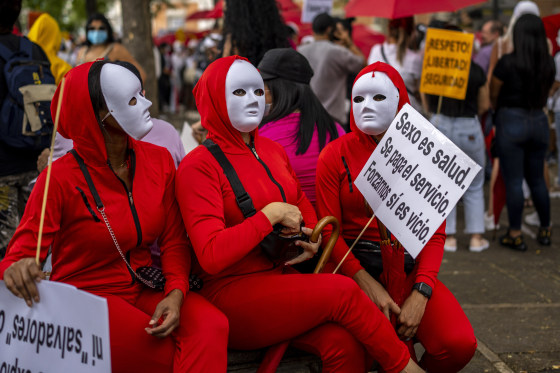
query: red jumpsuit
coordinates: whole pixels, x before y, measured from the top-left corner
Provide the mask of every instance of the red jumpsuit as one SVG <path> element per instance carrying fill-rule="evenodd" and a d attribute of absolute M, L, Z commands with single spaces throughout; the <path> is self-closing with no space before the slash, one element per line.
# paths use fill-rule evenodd
<path fill-rule="evenodd" d="M 176 195 L 186 227 L 198 260 L 197 269 L 204 280 L 203 294 L 228 317 L 230 327 L 229 346 L 235 349 L 253 349 L 266 347 L 286 340 L 293 340 L 295 346 L 322 356 L 324 372 L 365 372 L 365 351 L 376 358 L 387 372 L 399 372 L 405 367 L 410 357 L 407 348 L 395 335 L 389 322 L 353 281 L 342 276 L 329 274 L 313 275 L 298 274 L 288 268 L 274 265 L 260 250 L 258 243 L 273 230 L 270 222 L 261 210 L 271 202 L 282 202 L 284 194 L 286 202 L 298 206 L 308 227 L 316 225 L 315 211 L 303 193 L 282 146 L 253 132 L 254 153 L 230 123 L 225 98 L 225 82 L 227 73 L 236 56 L 218 59 L 207 68 L 194 90 L 197 106 L 201 114 L 202 126 L 208 130 L 208 137 L 218 144 L 235 169 L 242 184 L 251 197 L 257 213 L 246 220 L 237 205 L 229 182 L 216 160 L 204 146 L 200 146 L 187 155 L 178 168 L 176 182 Z"/>
<path fill-rule="evenodd" d="M 470 323 L 454 296 L 437 278 L 443 255 L 443 247 L 445 239 L 445 222 L 437 230 L 416 259 L 415 282 L 425 282 L 433 288 L 433 294 L 428 303 L 417 333 L 417 338 L 427 350 L 420 364 L 430 372 L 457 372 L 469 362 L 476 349 L 476 339 Z M 373 138 L 357 129 L 352 113 L 350 123 L 352 132 L 328 144 L 321 153 L 318 161 L 316 186 L 317 192 L 317 211 L 320 216 L 333 215 L 341 222 L 340 237 L 332 253 L 331 262 L 337 265 L 349 249 L 344 239 L 355 239 L 372 216 L 367 211 L 364 197 L 353 183 L 376 146 Z M 408 100 L 404 84 L 396 71 L 389 66 L 376 63 L 365 68 L 361 71 L 356 80 L 368 72 L 383 70 L 391 79 L 400 92 L 399 110 Z M 363 267 L 351 252 L 341 267 L 341 272 L 351 278 Z M 375 219 L 361 238 L 372 241 L 381 240 Z M 330 232 L 326 232 L 323 237 L 324 241 L 330 237 Z"/>
<path fill-rule="evenodd" d="M 92 108 L 88 87 L 88 73 L 92 63 L 87 63 L 73 69 L 67 74 L 60 116 L 59 132 L 65 137 L 73 140 L 75 149 L 84 160 L 104 205 L 106 214 L 123 252 L 129 257 L 133 269 L 151 264 L 150 246 L 157 238 L 161 251 L 162 267 L 167 281 L 164 292 L 156 292 L 135 281 L 116 248 L 96 206 L 85 179 L 74 157 L 70 153 L 53 163 L 41 248 L 41 260 L 45 260 L 49 247 L 52 246 L 52 280 L 67 283 L 107 299 L 109 311 L 111 355 L 113 372 L 187 372 L 217 372 L 227 370 L 227 320 L 223 314 L 199 295 L 188 292 L 188 274 L 190 270 L 190 248 L 174 196 L 175 165 L 169 153 L 163 148 L 129 138 L 132 180 L 132 188 L 129 195 L 125 185 L 109 167 L 104 140 Z M 10 244 L 5 258 L 0 264 L 0 277 L 12 263 L 22 258 L 35 256 L 38 227 L 46 176 L 44 171 L 40 176 L 27 204 L 24 216 Z M 173 331 L 171 337 L 161 339 L 144 332 L 157 304 L 173 289 L 179 289 L 184 296 L 179 327 Z M 52 102 L 53 118 L 59 95 L 58 90 Z"/>

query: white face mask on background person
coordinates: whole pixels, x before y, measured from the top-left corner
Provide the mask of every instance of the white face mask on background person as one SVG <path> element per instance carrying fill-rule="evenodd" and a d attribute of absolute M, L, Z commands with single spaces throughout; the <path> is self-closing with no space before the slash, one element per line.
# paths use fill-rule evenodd
<path fill-rule="evenodd" d="M 389 127 L 397 112 L 399 98 L 399 94 L 398 90 L 388 76 L 384 73 L 376 71 L 373 78 L 370 72 L 362 76 L 357 80 L 352 89 L 352 106 L 353 114 L 357 127 L 363 132 L 369 135 L 379 135 L 386 131 Z"/>
<path fill-rule="evenodd" d="M 109 111 L 103 121 L 110 115 L 117 121 L 120 126 L 128 135 L 137 140 L 141 140 L 153 127 L 149 109 L 152 103 L 143 96 L 141 82 L 134 73 L 124 67 L 114 64 L 109 63 L 102 66 L 100 77 L 101 90 Z"/>
<path fill-rule="evenodd" d="M 225 88 L 226 102 L 228 114 L 232 126 L 240 132 L 247 133 L 256 129 L 262 120 L 265 110 L 265 106 L 264 83 L 261 76 L 256 68 L 248 62 L 243 60 L 235 60 L 228 72 L 226 77 Z"/>

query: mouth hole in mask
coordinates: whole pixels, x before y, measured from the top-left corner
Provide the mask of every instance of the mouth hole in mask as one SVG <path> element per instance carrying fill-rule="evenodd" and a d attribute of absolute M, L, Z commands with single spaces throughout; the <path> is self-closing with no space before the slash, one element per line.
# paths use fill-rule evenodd
<path fill-rule="evenodd" d="M 378 94 L 373 97 L 373 99 L 376 101 L 382 101 L 386 99 L 386 96 L 385 96 L 381 94 Z"/>
<path fill-rule="evenodd" d="M 137 104 L 137 100 L 134 96 L 133 98 L 131 98 L 128 104 L 130 106 L 135 106 Z"/>
<path fill-rule="evenodd" d="M 360 103 L 364 101 L 364 97 L 360 96 L 356 96 L 355 98 L 354 96 L 353 102 L 356 103 Z"/>

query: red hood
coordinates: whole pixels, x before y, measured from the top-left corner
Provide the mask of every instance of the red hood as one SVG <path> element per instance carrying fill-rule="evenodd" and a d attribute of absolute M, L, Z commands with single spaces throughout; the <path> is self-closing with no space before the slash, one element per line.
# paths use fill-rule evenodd
<path fill-rule="evenodd" d="M 201 116 L 201 124 L 208 132 L 208 137 L 220 146 L 224 152 L 237 154 L 241 153 L 245 153 L 250 151 L 243 140 L 240 133 L 232 125 L 229 119 L 226 102 L 225 85 L 226 77 L 230 67 L 236 59 L 248 61 L 245 57 L 235 56 L 224 57 L 216 60 L 207 67 L 193 90 L 198 110 Z M 257 129 L 251 132 L 257 147 L 258 142 Z"/>
<path fill-rule="evenodd" d="M 410 103 L 406 87 L 402 78 L 398 72 L 391 66 L 383 62 L 376 62 L 363 68 L 354 80 L 354 84 L 363 75 L 370 73 L 372 77 L 374 76 L 376 71 L 385 73 L 390 79 L 398 90 L 399 92 L 398 112 L 403 107 L 405 103 Z M 373 138 L 359 130 L 355 122 L 353 114 L 353 107 L 350 108 L 350 125 L 351 131 L 355 133 L 359 137 L 361 141 L 374 144 Z"/>
<path fill-rule="evenodd" d="M 102 133 L 94 113 L 89 92 L 88 79 L 89 70 L 94 62 L 88 62 L 71 69 L 65 76 L 65 84 L 59 120 L 58 131 L 63 137 L 73 140 L 75 149 L 87 163 L 106 165 L 108 157 L 104 140 Z M 59 85 L 56 91 L 51 104 L 51 111 L 53 119 L 56 117 L 56 111 L 60 94 L 61 85 Z M 129 143 L 132 141 L 129 137 Z"/>

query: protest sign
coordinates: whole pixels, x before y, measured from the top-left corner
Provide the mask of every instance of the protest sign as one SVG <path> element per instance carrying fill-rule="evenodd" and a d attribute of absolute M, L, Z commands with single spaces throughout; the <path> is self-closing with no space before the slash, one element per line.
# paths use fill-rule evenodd
<path fill-rule="evenodd" d="M 65 372 L 111 372 L 111 363 L 109 337 L 108 308 L 105 299 L 77 289 L 72 286 L 58 282 L 44 281 L 37 284 L 41 299 L 39 303 L 34 303 L 32 307 L 28 307 L 23 299 L 18 298 L 7 289 L 3 281 L 0 282 L 0 372 L 52 373 Z"/>
<path fill-rule="evenodd" d="M 426 36 L 425 48 L 420 88 L 420 92 L 462 100 L 465 99 L 472 54 L 474 35 L 470 33 L 463 33 L 461 32 L 428 28 Z"/>
<path fill-rule="evenodd" d="M 321 13 L 330 13 L 332 6 L 333 0 L 304 0 L 302 10 L 301 23 L 311 23 L 316 16 Z"/>
<path fill-rule="evenodd" d="M 412 256 L 416 257 L 461 197 L 481 168 L 410 105 L 406 104 L 400 111 L 359 174 L 354 183 L 364 196 L 376 215 Z"/>

